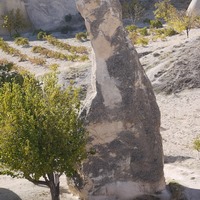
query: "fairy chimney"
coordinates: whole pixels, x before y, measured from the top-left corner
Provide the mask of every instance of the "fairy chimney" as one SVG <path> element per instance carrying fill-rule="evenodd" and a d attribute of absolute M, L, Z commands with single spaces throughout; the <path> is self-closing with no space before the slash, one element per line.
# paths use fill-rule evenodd
<path fill-rule="evenodd" d="M 87 128 L 90 135 L 90 142 L 88 145 L 95 149 L 95 154 L 89 157 L 83 166 L 83 170 L 85 178 L 85 184 L 82 189 L 83 199 L 100 200 L 118 199 L 123 200 L 128 200 L 144 194 L 151 194 L 165 189 L 165 183 L 163 171 L 163 160 L 162 139 L 159 131 L 160 125 L 160 112 L 150 83 L 139 61 L 137 52 L 128 39 L 122 24 L 121 6 L 118 0 L 77 0 L 77 7 L 84 19 L 90 37 L 93 50 L 92 82 L 90 94 L 86 100 L 86 110 Z"/>

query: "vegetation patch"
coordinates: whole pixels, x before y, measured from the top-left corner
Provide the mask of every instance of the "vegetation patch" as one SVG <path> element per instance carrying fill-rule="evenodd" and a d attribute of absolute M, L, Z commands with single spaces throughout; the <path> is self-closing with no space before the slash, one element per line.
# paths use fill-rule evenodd
<path fill-rule="evenodd" d="M 50 35 L 46 36 L 43 38 L 46 39 L 48 43 L 49 43 L 61 49 L 63 49 L 68 51 L 73 54 L 88 54 L 87 48 L 82 46 L 74 46 L 70 45 L 67 43 L 62 42 L 56 38 Z"/>
<path fill-rule="evenodd" d="M 71 54 L 63 54 L 63 53 L 50 50 L 44 47 L 39 46 L 35 46 L 32 48 L 32 52 L 37 53 L 38 53 L 45 56 L 47 58 L 51 58 L 63 60 L 72 61 L 84 61 L 88 59 L 87 55 L 83 55 Z"/>

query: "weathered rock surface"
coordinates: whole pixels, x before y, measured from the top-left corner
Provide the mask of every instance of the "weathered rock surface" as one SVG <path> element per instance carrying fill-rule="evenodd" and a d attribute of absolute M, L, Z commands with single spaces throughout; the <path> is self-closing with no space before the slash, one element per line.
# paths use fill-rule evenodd
<path fill-rule="evenodd" d="M 60 27 L 68 25 L 75 25 L 80 22 L 80 16 L 78 13 L 75 2 L 74 0 L 21 0 L 2 0 L 0 3 L 0 15 L 2 15 L 11 10 L 19 8 L 25 17 L 25 18 L 29 19 L 35 29 L 40 29 L 48 31 L 50 30 L 54 30 Z M 65 21 L 65 16 L 70 14 L 72 16 L 72 20 L 68 22 Z M 5 31 L 4 30 L 0 30 L 0 34 L 5 33 Z"/>
<path fill-rule="evenodd" d="M 200 16 L 200 1 L 198 0 L 192 0 L 187 10 L 188 14 L 192 16 Z"/>
<path fill-rule="evenodd" d="M 126 200 L 145 194 L 151 194 L 165 189 L 165 184 L 163 172 L 163 161 L 162 140 L 159 132 L 160 122 L 160 114 L 151 85 L 139 61 L 137 53 L 127 38 L 122 25 L 121 12 L 121 7 L 118 0 L 77 0 L 77 8 L 85 19 L 87 29 L 89 33 L 94 53 L 92 84 L 92 91 L 87 100 L 86 104 L 87 120 L 88 124 L 87 127 L 90 134 L 90 145 L 95 148 L 96 154 L 90 157 L 84 165 L 83 170 L 86 179 L 86 183 L 82 189 L 82 193 L 85 199 L 103 200 L 114 199 Z"/>

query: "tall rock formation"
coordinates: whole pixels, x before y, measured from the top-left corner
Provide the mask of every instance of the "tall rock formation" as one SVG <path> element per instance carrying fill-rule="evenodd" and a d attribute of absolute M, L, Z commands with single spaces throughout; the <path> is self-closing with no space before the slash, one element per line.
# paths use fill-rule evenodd
<path fill-rule="evenodd" d="M 163 172 L 163 160 L 162 139 L 159 131 L 160 125 L 160 114 L 151 85 L 139 61 L 137 53 L 127 38 L 122 24 L 121 7 L 118 0 L 77 0 L 77 5 L 78 9 L 84 18 L 90 37 L 94 53 L 92 84 L 92 93 L 88 98 L 86 103 L 87 123 L 87 127 L 90 134 L 90 145 L 95 149 L 96 153 L 88 158 L 83 167 L 86 182 L 81 193 L 85 195 L 85 199 L 97 200 L 107 200 L 114 199 L 127 200 L 143 194 L 151 194 L 165 189 L 165 182 Z"/>
<path fill-rule="evenodd" d="M 200 0 L 192 0 L 187 10 L 188 15 L 193 16 L 200 16 Z"/>

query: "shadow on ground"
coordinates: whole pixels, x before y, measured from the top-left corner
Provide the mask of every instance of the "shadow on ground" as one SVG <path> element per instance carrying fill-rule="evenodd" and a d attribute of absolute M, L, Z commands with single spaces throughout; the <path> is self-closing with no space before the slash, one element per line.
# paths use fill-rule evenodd
<path fill-rule="evenodd" d="M 184 161 L 188 159 L 191 159 L 191 157 L 185 156 L 164 156 L 164 162 L 165 164 L 170 163 L 179 162 Z"/>
<path fill-rule="evenodd" d="M 19 196 L 10 190 L 4 188 L 0 188 L 0 200 L 22 200 Z"/>
<path fill-rule="evenodd" d="M 172 182 L 168 184 L 168 188 L 172 195 L 171 200 L 199 200 L 200 198 L 200 189 L 195 189 L 187 187 L 186 187 L 175 182 Z"/>

